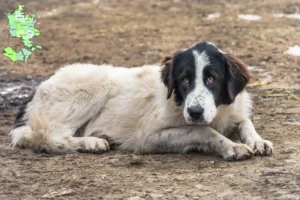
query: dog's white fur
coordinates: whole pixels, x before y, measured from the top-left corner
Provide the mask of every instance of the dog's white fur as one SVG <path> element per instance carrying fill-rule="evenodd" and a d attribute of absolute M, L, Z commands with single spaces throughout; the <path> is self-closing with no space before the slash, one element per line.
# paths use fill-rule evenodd
<path fill-rule="evenodd" d="M 253 156 L 253 150 L 255 154 L 265 154 L 270 155 L 272 151 L 272 143 L 262 139 L 255 130 L 250 120 L 251 100 L 249 94 L 245 91 L 240 93 L 232 104 L 227 106 L 222 105 L 217 108 L 210 124 L 205 126 L 193 125 L 188 125 L 183 114 L 183 108 L 176 105 L 172 98 L 166 99 L 167 90 L 160 80 L 161 66 L 146 66 L 131 68 L 114 67 L 109 65 L 74 64 L 60 69 L 51 77 L 39 86 L 33 99 L 27 106 L 25 118 L 28 119 L 25 125 L 11 131 L 13 146 L 30 147 L 54 152 L 79 151 L 100 152 L 108 150 L 111 142 L 120 144 L 119 149 L 133 151 L 139 153 L 185 152 L 191 149 L 213 150 L 220 154 L 224 159 L 242 159 Z M 238 123 L 243 144 L 234 143 L 226 137 Z M 87 122 L 89 122 L 85 128 L 82 137 L 74 137 L 74 133 Z"/>

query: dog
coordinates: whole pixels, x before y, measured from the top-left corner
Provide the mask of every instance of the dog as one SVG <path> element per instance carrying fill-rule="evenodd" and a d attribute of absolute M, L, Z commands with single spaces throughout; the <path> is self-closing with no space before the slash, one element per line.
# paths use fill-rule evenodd
<path fill-rule="evenodd" d="M 250 158 L 254 155 L 267 156 L 271 155 L 274 147 L 270 141 L 262 139 L 255 129 L 250 119 L 252 103 L 250 95 L 244 90 L 250 78 L 250 74 L 245 64 L 239 59 L 220 50 L 212 42 L 202 41 L 186 49 L 165 57 L 162 62 L 162 66 L 148 65 L 132 68 L 114 67 L 110 65 L 75 64 L 63 67 L 47 80 L 40 84 L 32 98 L 19 111 L 11 134 L 13 147 L 22 147 L 52 153 L 83 152 L 98 153 L 107 152 L 110 148 L 144 154 L 161 153 L 185 153 L 193 150 L 215 152 L 226 160 L 241 160 Z M 241 143 L 236 143 L 227 138 L 234 129 L 238 129 Z"/>

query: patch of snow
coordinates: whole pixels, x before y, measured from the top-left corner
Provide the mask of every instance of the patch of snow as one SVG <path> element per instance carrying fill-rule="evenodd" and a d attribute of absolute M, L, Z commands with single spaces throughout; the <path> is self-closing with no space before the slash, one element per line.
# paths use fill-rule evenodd
<path fill-rule="evenodd" d="M 21 98 L 26 98 L 30 96 L 27 94 L 20 94 L 16 97 L 23 99 Z"/>
<path fill-rule="evenodd" d="M 258 67 L 252 66 L 248 66 L 249 71 L 250 70 L 253 70 L 257 68 Z"/>
<path fill-rule="evenodd" d="M 220 14 L 221 13 L 218 12 L 214 13 L 208 14 L 207 19 L 213 19 L 221 17 L 220 16 Z"/>
<path fill-rule="evenodd" d="M 297 13 L 293 14 L 285 14 L 282 13 L 278 14 L 273 14 L 273 17 L 284 18 L 296 19 L 300 19 L 300 14 Z"/>
<path fill-rule="evenodd" d="M 6 95 L 13 92 L 13 91 L 21 88 L 21 86 L 13 86 L 11 87 L 5 88 L 1 90 L 0 91 L 1 96 L 2 95 Z"/>
<path fill-rule="evenodd" d="M 244 14 L 246 15 L 240 14 L 242 15 L 238 15 L 238 18 L 249 21 L 256 21 L 261 20 L 261 16 L 257 15 L 249 14 Z"/>
<path fill-rule="evenodd" d="M 289 47 L 287 51 L 285 52 L 288 54 L 294 56 L 300 56 L 300 46 L 296 45 L 295 46 Z"/>

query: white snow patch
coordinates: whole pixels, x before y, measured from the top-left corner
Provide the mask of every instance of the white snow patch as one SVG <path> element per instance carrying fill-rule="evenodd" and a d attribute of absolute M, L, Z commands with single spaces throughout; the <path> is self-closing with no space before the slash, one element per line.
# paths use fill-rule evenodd
<path fill-rule="evenodd" d="M 257 68 L 256 66 L 248 66 L 249 71 L 250 70 L 253 70 Z"/>
<path fill-rule="evenodd" d="M 300 14 L 297 13 L 293 14 L 285 14 L 282 13 L 278 14 L 273 14 L 273 17 L 284 18 L 296 19 L 300 19 Z"/>
<path fill-rule="evenodd" d="M 285 52 L 288 54 L 294 56 L 300 56 L 300 46 L 296 45 L 295 46 L 289 47 L 287 51 Z"/>
<path fill-rule="evenodd" d="M 20 94 L 16 97 L 21 98 L 26 98 L 30 96 L 27 94 Z"/>
<path fill-rule="evenodd" d="M 1 91 L 0 89 L 0 94 L 3 95 L 5 95 L 13 92 L 13 91 L 21 88 L 21 86 L 13 86 L 11 87 L 2 89 Z"/>
<path fill-rule="evenodd" d="M 221 13 L 218 12 L 214 13 L 208 14 L 207 19 L 213 19 L 221 17 L 220 16 L 220 14 Z"/>
<path fill-rule="evenodd" d="M 237 16 L 239 17 L 238 18 L 249 21 L 256 21 L 261 20 L 261 16 L 257 15 L 249 14 L 244 14 L 246 15 L 242 14 Z"/>

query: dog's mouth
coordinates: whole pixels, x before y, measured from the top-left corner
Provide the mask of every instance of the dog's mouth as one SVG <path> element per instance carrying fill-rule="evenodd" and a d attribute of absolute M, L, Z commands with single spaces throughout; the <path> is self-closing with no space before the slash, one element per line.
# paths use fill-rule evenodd
<path fill-rule="evenodd" d="M 207 125 L 210 123 L 206 121 L 207 120 L 201 119 L 196 120 L 189 117 L 187 118 L 189 119 L 186 119 L 187 124 L 192 125 Z"/>

